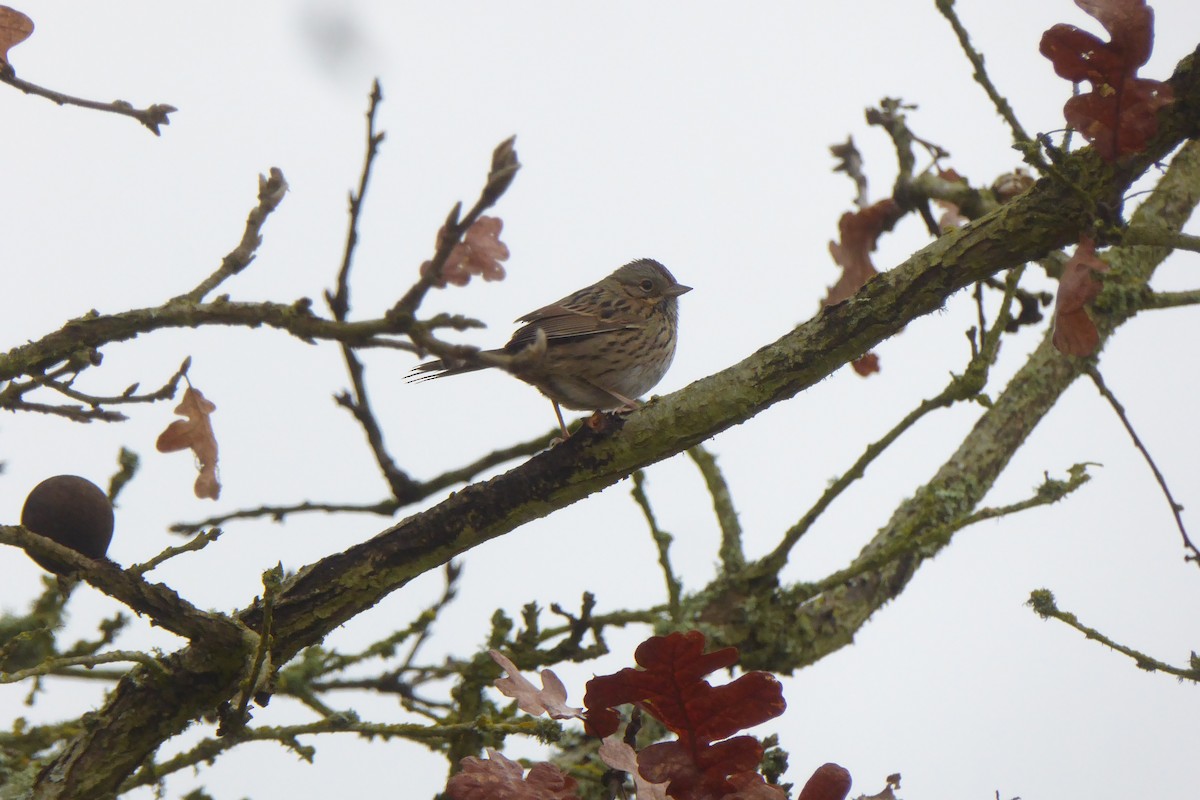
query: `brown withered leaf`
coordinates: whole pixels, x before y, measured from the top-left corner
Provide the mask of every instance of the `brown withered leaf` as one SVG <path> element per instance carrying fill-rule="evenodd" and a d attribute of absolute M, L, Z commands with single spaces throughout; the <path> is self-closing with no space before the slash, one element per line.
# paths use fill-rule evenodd
<path fill-rule="evenodd" d="M 1093 354 L 1099 343 L 1099 334 L 1086 309 L 1086 305 L 1095 299 L 1102 287 L 1094 273 L 1108 271 L 1108 265 L 1096 256 L 1094 240 L 1087 236 L 1082 236 L 1073 256 L 1064 266 L 1056 299 L 1053 338 L 1054 347 L 1064 354 L 1085 357 Z"/>
<path fill-rule="evenodd" d="M 831 306 L 849 299 L 872 277 L 878 274 L 870 255 L 882 233 L 891 229 L 903 212 L 892 198 L 887 198 L 858 211 L 844 213 L 839 221 L 839 242 L 829 242 L 829 251 L 843 271 L 835 286 L 830 287 L 824 305 Z M 853 367 L 859 375 L 865 377 L 880 370 L 878 357 L 872 353 L 867 353 L 855 362 Z"/>
<path fill-rule="evenodd" d="M 848 299 L 872 277 L 879 273 L 871 261 L 870 253 L 875 249 L 878 238 L 884 231 L 891 229 L 902 213 L 894 200 L 887 198 L 857 212 L 843 214 L 839 222 L 839 242 L 830 242 L 829 250 L 836 263 L 843 268 L 843 273 L 836 284 L 830 289 L 824 305 L 834 305 Z"/>
<path fill-rule="evenodd" d="M 199 465 L 199 475 L 194 486 L 194 493 L 198 498 L 217 499 L 221 488 L 217 477 L 218 448 L 210 418 L 211 413 L 216 410 L 216 406 L 205 398 L 199 390 L 189 387 L 185 392 L 182 401 L 174 412 L 188 419 L 174 421 L 157 437 L 156 448 L 161 452 L 173 452 L 186 449 L 192 450 Z"/>
<path fill-rule="evenodd" d="M 28 16 L 7 6 L 0 6 L 0 63 L 9 64 L 8 57 L 8 50 L 28 38 L 34 30 L 34 23 Z"/>

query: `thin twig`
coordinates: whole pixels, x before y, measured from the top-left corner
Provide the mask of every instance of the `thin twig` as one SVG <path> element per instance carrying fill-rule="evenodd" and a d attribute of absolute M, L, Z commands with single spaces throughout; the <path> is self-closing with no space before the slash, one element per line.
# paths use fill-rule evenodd
<path fill-rule="evenodd" d="M 218 735 L 242 728 L 250 718 L 248 712 L 249 704 L 270 680 L 274 672 L 269 659 L 273 634 L 274 618 L 274 610 L 281 588 L 283 573 L 282 565 L 280 563 L 263 573 L 262 580 L 264 591 L 261 605 L 263 609 L 261 626 L 257 633 L 257 644 L 251 666 L 245 674 L 239 691 L 240 701 L 232 719 L 233 729 L 227 727 L 230 720 L 222 720 L 222 726 L 218 731 Z"/>
<path fill-rule="evenodd" d="M 449 256 L 454 247 L 474 222 L 504 194 L 520 167 L 514 145 L 515 135 L 501 143 L 495 148 L 487 181 L 475 205 L 460 219 L 461 203 L 454 206 L 449 214 L 439 235 L 436 251 L 429 267 L 393 308 L 388 316 L 411 318 L 428 292 L 436 283 Z"/>
<path fill-rule="evenodd" d="M 177 523 L 168 528 L 172 533 L 191 534 L 199 530 L 236 520 L 269 517 L 281 522 L 288 516 L 303 513 L 366 513 L 389 517 L 402 507 L 425 498 L 452 486 L 469 481 L 481 473 L 513 459 L 532 455 L 546 449 L 559 432 L 555 429 L 531 440 L 492 452 L 470 463 L 414 485 L 412 492 L 404 498 L 391 498 L 368 504 L 353 504 L 306 502 L 287 505 L 266 505 L 255 508 L 239 510 L 189 523 Z"/>
<path fill-rule="evenodd" d="M 4 400 L 0 405 L 4 410 L 17 411 L 26 411 L 61 417 L 75 422 L 88 423 L 93 421 L 114 422 L 120 422 L 129 419 L 123 414 L 118 412 L 72 405 L 53 405 L 26 401 L 20 398 L 11 400 Z"/>
<path fill-rule="evenodd" d="M 265 505 L 254 508 L 238 510 L 192 522 L 175 523 L 168 528 L 171 533 L 190 535 L 200 530 L 238 520 L 270 517 L 279 523 L 291 515 L 310 512 L 333 513 L 365 513 L 386 516 L 392 515 L 398 507 L 394 500 L 386 500 L 377 503 L 363 504 L 354 504 L 307 502 L 285 505 Z"/>
<path fill-rule="evenodd" d="M 170 302 L 185 302 L 200 303 L 207 295 L 228 278 L 239 273 L 254 260 L 256 252 L 262 241 L 261 230 L 270 214 L 276 209 L 288 190 L 288 185 L 280 168 L 272 167 L 269 171 L 269 177 L 259 174 L 258 204 L 249 212 L 241 240 L 233 250 L 225 256 L 217 270 L 188 293 L 175 298 Z"/>
<path fill-rule="evenodd" d="M 28 382 L 20 384 L 10 384 L 5 393 L 23 394 L 34 389 L 45 387 L 56 391 L 70 399 L 85 403 L 99 411 L 101 406 L 137 403 L 152 403 L 174 397 L 179 383 L 190 367 L 191 360 L 188 356 L 177 371 L 159 388 L 150 393 L 139 395 L 135 393 L 141 384 L 135 383 L 128 387 L 122 394 L 113 396 L 99 396 L 87 394 L 74 389 L 73 384 L 78 376 L 78 371 L 66 381 L 59 380 L 51 375 L 35 376 Z M 80 371 L 89 365 L 83 365 Z"/>
<path fill-rule="evenodd" d="M 928 548 L 932 550 L 949 542 L 956 533 L 981 521 L 1003 517 L 1033 508 L 1058 502 L 1090 480 L 1085 464 L 1076 464 L 1069 469 L 1067 481 L 1051 479 L 1047 474 L 1044 481 L 1029 499 L 1001 507 L 980 509 L 976 512 L 918 532 L 908 537 L 897 537 L 865 553 L 850 566 L 833 573 L 821 580 L 803 587 L 802 597 L 810 598 L 844 585 L 865 574 L 873 572 L 911 553 Z"/>
<path fill-rule="evenodd" d="M 368 185 L 373 163 L 378 151 L 379 147 L 386 137 L 386 132 L 375 130 L 375 120 L 378 107 L 382 99 L 381 87 L 377 78 L 373 83 L 367 112 L 366 147 L 364 162 L 357 191 L 350 194 L 349 201 L 350 216 L 346 242 L 343 251 L 343 260 L 337 276 L 337 290 L 333 293 L 326 292 L 326 300 L 336 320 L 345 320 L 349 311 L 349 275 L 358 239 L 357 225 Z"/>
<path fill-rule="evenodd" d="M 668 594 L 668 609 L 672 620 L 680 620 L 680 602 L 681 588 L 680 583 L 670 564 L 669 552 L 672 536 L 659 528 L 644 489 L 645 478 L 644 471 L 638 470 L 632 474 L 634 487 L 631 491 L 632 496 L 644 514 L 659 555 L 659 562 L 663 572 Z"/>
<path fill-rule="evenodd" d="M 528 718 L 505 723 L 482 718 L 467 722 L 432 726 L 412 723 L 363 723 L 351 712 L 300 725 L 274 727 L 270 726 L 249 727 L 223 737 L 205 739 L 190 750 L 157 764 L 147 763 L 121 785 L 119 792 L 125 792 L 137 787 L 156 783 L 171 773 L 213 760 L 220 754 L 248 741 L 276 741 L 310 760 L 314 750 L 297 746 L 296 737 L 326 733 L 354 733 L 368 739 L 400 738 L 433 745 L 468 732 L 488 733 L 498 736 L 513 735 L 548 736 L 551 730 L 562 730 L 558 722 Z"/>
<path fill-rule="evenodd" d="M 868 466 L 894 442 L 926 415 L 935 410 L 947 407 L 961 401 L 978 398 L 986 384 L 990 367 L 998 353 L 1000 338 L 1007 324 L 1018 282 L 1025 268 L 1021 267 L 1009 272 L 1006 284 L 1007 290 L 994 324 L 982 338 L 979 354 L 972 358 L 962 376 L 954 376 L 945 389 L 935 397 L 925 400 L 879 440 L 869 445 L 856 462 L 830 485 L 818 500 L 795 525 L 786 531 L 779 545 L 768 555 L 752 566 L 754 573 L 777 574 L 786 563 L 791 550 L 830 504 L 855 481 L 863 477 Z"/>
<path fill-rule="evenodd" d="M 699 469 L 713 503 L 714 510 L 722 535 L 719 555 L 724 566 L 724 570 L 728 575 L 738 571 L 746 564 L 741 538 L 742 532 L 728 486 L 714 456 L 700 444 L 688 450 L 688 454 Z"/>
<path fill-rule="evenodd" d="M 1154 246 L 1165 247 L 1175 250 L 1186 250 L 1200 253 L 1200 236 L 1166 230 L 1146 225 L 1127 227 L 1122 234 L 1120 243 L 1124 246 Z"/>
<path fill-rule="evenodd" d="M 1082 633 L 1087 637 L 1123 654 L 1134 660 L 1138 668 L 1148 671 L 1161 671 L 1186 680 L 1200 683 L 1200 659 L 1193 653 L 1191 667 L 1185 669 L 1165 663 L 1127 646 L 1119 644 L 1095 629 L 1082 624 L 1073 613 L 1061 611 L 1057 606 L 1052 592 L 1046 589 L 1032 591 L 1027 604 L 1043 619 L 1054 618 Z"/>
<path fill-rule="evenodd" d="M 45 88 L 16 77 L 11 67 L 6 64 L 0 64 L 0 82 L 6 83 L 26 93 L 46 98 L 60 105 L 70 105 L 127 116 L 137 120 L 156 135 L 160 135 L 159 125 L 170 125 L 169 114 L 178 110 L 173 106 L 165 104 L 155 104 L 143 109 L 136 109 L 130 103 L 121 100 L 105 103 L 76 97 Z"/>
<path fill-rule="evenodd" d="M 1018 121 L 1007 99 L 1000 94 L 988 75 L 982 56 L 971 43 L 969 35 L 953 8 L 955 0 L 935 0 L 935 5 L 950 24 L 965 54 L 975 70 L 973 77 L 984 89 L 997 111 L 1009 126 L 1015 142 L 1021 144 L 1031 144 L 1032 140 Z M 1041 168 L 1041 163 L 1029 162 L 1036 167 Z"/>
<path fill-rule="evenodd" d="M 198 551 L 215 541 L 222 535 L 222 528 L 214 527 L 208 530 L 199 533 L 185 544 L 166 548 L 158 554 L 144 563 L 136 564 L 128 568 L 128 571 L 138 575 L 142 575 L 156 568 L 169 559 L 184 553 Z"/>
<path fill-rule="evenodd" d="M 1193 561 L 1200 567 L 1200 551 L 1190 539 L 1183 521 L 1182 512 L 1184 507 L 1175 500 L 1162 474 L 1151 455 L 1138 436 L 1127 415 L 1125 409 L 1106 385 L 1098 369 L 1092 364 L 1087 364 L 1085 370 L 1099 391 L 1116 413 L 1132 440 L 1135 446 L 1144 457 L 1169 504 L 1177 526 L 1180 532 L 1185 550 L 1190 551 L 1185 557 L 1185 561 Z"/>
<path fill-rule="evenodd" d="M 979 340 L 981 346 L 984 333 L 987 329 L 985 312 L 983 300 L 983 286 L 981 282 L 975 284 L 974 293 L 974 297 L 976 304 L 978 326 L 977 328 Z M 972 337 L 973 358 L 976 354 L 975 349 L 975 339 Z"/>
<path fill-rule="evenodd" d="M 103 664 L 125 662 L 137 663 L 160 672 L 164 671 L 156 658 L 141 651 L 114 651 L 100 654 L 66 657 L 49 659 L 34 667 L 9 673 L 0 671 L 0 684 L 16 683 L 31 677 L 50 675 L 68 667 L 84 666 L 88 667 Z"/>
<path fill-rule="evenodd" d="M 663 612 L 668 610 L 666 606 L 658 605 L 639 610 L 622 610 L 594 616 L 590 619 L 594 630 L 600 630 L 606 627 L 623 627 L 636 624 L 651 624 L 661 620 Z M 572 631 L 568 625 L 541 629 L 539 636 L 539 642 L 548 640 Z"/>
<path fill-rule="evenodd" d="M 342 261 L 337 275 L 335 292 L 325 291 L 325 299 L 335 319 L 341 322 L 346 321 L 350 307 L 349 277 L 358 240 L 358 224 L 374 162 L 386 134 L 375 129 L 376 114 L 383 95 L 377 78 L 373 83 L 366 115 L 366 148 L 357 191 L 351 193 L 349 199 L 349 220 Z M 362 428 L 378 466 L 394 498 L 399 499 L 411 493 L 416 482 L 399 467 L 386 448 L 382 429 L 371 407 L 365 380 L 365 367 L 357 357 L 351 344 L 342 343 L 341 350 L 351 381 L 353 394 L 344 391 L 335 397 L 336 402 L 349 411 Z"/>
<path fill-rule="evenodd" d="M 457 596 L 458 580 L 461 575 L 461 565 L 451 560 L 445 564 L 445 583 L 443 593 L 438 599 L 421 617 L 418 621 L 420 628 L 416 639 L 413 643 L 401 667 L 402 672 L 410 670 L 420 650 L 428 640 L 432 624 L 440 614 Z"/>

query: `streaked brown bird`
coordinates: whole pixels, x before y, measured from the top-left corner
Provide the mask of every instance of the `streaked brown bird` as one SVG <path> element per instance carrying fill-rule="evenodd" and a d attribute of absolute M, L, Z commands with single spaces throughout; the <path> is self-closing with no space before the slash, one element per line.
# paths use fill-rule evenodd
<path fill-rule="evenodd" d="M 497 365 L 537 388 L 552 401 L 564 438 L 569 435 L 559 406 L 581 410 L 633 409 L 639 397 L 653 388 L 667 372 L 675 354 L 678 320 L 678 297 L 692 288 L 678 283 L 664 266 L 653 259 L 639 259 L 623 266 L 600 281 L 519 318 L 524 324 L 502 349 L 481 352 L 480 356 L 493 364 L 474 364 L 448 367 L 441 359 L 421 364 L 409 374 L 409 380 L 424 380 L 465 373 Z"/>

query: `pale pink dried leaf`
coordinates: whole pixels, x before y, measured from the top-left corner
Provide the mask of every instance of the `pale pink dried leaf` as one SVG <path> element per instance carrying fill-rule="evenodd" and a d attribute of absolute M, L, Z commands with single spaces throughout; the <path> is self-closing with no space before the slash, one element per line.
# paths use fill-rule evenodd
<path fill-rule="evenodd" d="M 611 768 L 623 771 L 632 775 L 635 784 L 637 800 L 667 800 L 666 792 L 667 784 L 650 782 L 641 776 L 638 770 L 637 753 L 630 745 L 614 734 L 602 740 L 598 753 L 602 761 Z"/>
<path fill-rule="evenodd" d="M 545 713 L 556 719 L 578 718 L 582 716 L 582 709 L 566 706 L 567 691 L 563 683 L 551 669 L 543 670 L 541 674 L 543 687 L 539 689 L 506 657 L 498 651 L 489 649 L 489 655 L 508 675 L 496 680 L 494 684 L 504 695 L 516 700 L 519 708 L 529 714 L 538 715 Z"/>
<path fill-rule="evenodd" d="M 535 765 L 530 771 L 528 778 L 523 778 L 523 769 L 519 763 L 509 759 L 493 749 L 487 748 L 488 760 L 468 756 L 460 762 L 462 770 L 447 781 L 446 794 L 454 800 L 576 800 L 577 781 L 564 774 L 552 764 L 542 763 Z"/>
<path fill-rule="evenodd" d="M 184 397 L 174 413 L 186 416 L 187 420 L 177 420 L 170 423 L 157 439 L 156 448 L 163 453 L 188 449 L 192 450 L 199 465 L 200 473 L 194 487 L 195 496 L 204 499 L 217 499 L 221 488 L 217 475 L 218 449 L 210 417 L 216 406 L 205 398 L 199 390 L 190 387 L 185 390 Z"/>

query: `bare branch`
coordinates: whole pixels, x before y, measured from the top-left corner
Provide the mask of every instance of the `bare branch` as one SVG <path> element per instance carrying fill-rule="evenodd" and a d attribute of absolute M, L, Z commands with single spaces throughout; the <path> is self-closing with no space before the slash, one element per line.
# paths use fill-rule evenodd
<path fill-rule="evenodd" d="M 1023 501 L 996 508 L 985 508 L 939 525 L 914 532 L 910 539 L 895 538 L 858 559 L 851 566 L 838 571 L 815 583 L 797 588 L 805 600 L 836 588 L 849 585 L 853 580 L 920 551 L 942 547 L 949 543 L 955 534 L 979 522 L 1011 515 L 1036 507 L 1053 504 L 1078 489 L 1090 479 L 1084 464 L 1076 464 L 1069 469 L 1067 481 L 1051 479 L 1048 474 L 1032 496 Z"/>
<path fill-rule="evenodd" d="M 1200 252 L 1200 237 L 1180 232 L 1163 229 L 1147 225 L 1129 226 L 1122 234 L 1120 244 L 1126 246 L 1153 246 L 1169 248 L 1173 250 L 1186 250 L 1194 252 Z"/>
<path fill-rule="evenodd" d="M 16 683 L 31 677 L 53 675 L 66 668 L 78 666 L 90 667 L 102 664 L 126 662 L 137 663 L 156 670 L 161 673 L 162 669 L 156 658 L 141 651 L 113 651 L 96 655 L 74 656 L 50 659 L 34 667 L 9 673 L 0 671 L 0 684 Z"/>
<path fill-rule="evenodd" d="M 669 549 L 673 536 L 659 528 L 645 491 L 645 473 L 639 469 L 632 474 L 634 484 L 631 495 L 642 511 L 659 554 L 659 563 L 664 575 L 668 594 L 668 607 L 672 620 L 680 619 L 680 605 L 681 585 L 671 566 L 669 555 Z"/>
<path fill-rule="evenodd" d="M 169 114 L 178 110 L 173 106 L 165 104 L 155 104 L 143 109 L 136 109 L 130 103 L 121 100 L 105 103 L 76 97 L 45 88 L 16 77 L 15 72 L 9 64 L 0 63 L 0 81 L 29 94 L 40 96 L 50 100 L 61 106 L 70 105 L 127 116 L 137 120 L 156 135 L 160 135 L 159 126 L 170 124 Z"/>
<path fill-rule="evenodd" d="M 429 268 L 390 311 L 388 317 L 411 318 L 427 293 L 441 274 L 443 267 L 453 248 L 476 220 L 501 197 L 511 183 L 520 166 L 514 146 L 515 136 L 499 144 L 494 150 L 491 168 L 485 185 L 476 203 L 460 221 L 459 216 L 461 204 L 455 206 L 448 216 L 439 237 L 437 248 Z"/>
<path fill-rule="evenodd" d="M 276 209 L 288 190 L 288 185 L 280 168 L 272 167 L 269 172 L 269 177 L 259 174 L 258 204 L 248 214 L 242 238 L 237 247 L 224 257 L 219 268 L 211 275 L 189 292 L 175 298 L 170 302 L 184 302 L 199 303 L 214 289 L 231 276 L 239 273 L 254 260 L 256 251 L 262 242 L 261 230 L 269 215 Z"/>
<path fill-rule="evenodd" d="M 349 311 L 349 290 L 348 279 L 358 239 L 358 221 L 368 185 L 372 167 L 380 145 L 384 141 L 386 133 L 375 131 L 375 118 L 382 96 L 381 88 L 377 78 L 373 83 L 367 112 L 366 149 L 363 167 L 357 192 L 351 194 L 349 200 L 350 217 L 342 263 L 337 279 L 337 290 L 333 293 L 326 292 L 326 300 L 336 320 L 344 321 Z"/>
<path fill-rule="evenodd" d="M 830 485 L 814 505 L 784 536 L 779 545 L 767 556 L 751 567 L 752 574 L 777 574 L 786 563 L 789 553 L 820 516 L 845 489 L 864 476 L 868 466 L 901 436 L 926 415 L 935 410 L 948 407 L 957 402 L 979 398 L 986 385 L 990 368 L 998 353 L 1001 336 L 1011 315 L 1011 305 L 1024 267 L 1018 267 L 1007 275 L 1007 291 L 995 323 L 982 338 L 979 351 L 970 361 L 962 376 L 954 376 L 944 390 L 935 397 L 924 401 L 906 416 L 882 438 L 869 445 L 853 466 Z"/>
<path fill-rule="evenodd" d="M 722 535 L 719 553 L 726 573 L 737 572 L 746 565 L 741 536 L 742 531 L 728 486 L 713 454 L 700 444 L 688 450 L 688 454 L 700 470 L 713 503 L 715 513 Z"/>
<path fill-rule="evenodd" d="M 352 504 L 305 502 L 288 505 L 266 505 L 255 508 L 240 510 L 189 523 L 177 523 L 169 528 L 172 533 L 191 534 L 204 528 L 221 525 L 234 520 L 268 517 L 280 521 L 293 514 L 317 512 L 326 513 L 363 513 L 390 516 L 404 506 L 421 500 L 452 486 L 469 481 L 483 472 L 514 459 L 530 456 L 547 448 L 559 432 L 555 430 L 535 438 L 485 455 L 473 462 L 416 484 L 410 494 L 402 498 L 391 498 L 370 504 Z"/>
<path fill-rule="evenodd" d="M 984 90 L 1000 115 L 1007 123 L 1012 133 L 1014 142 L 1023 145 L 1032 145 L 1033 141 L 1020 124 L 1006 98 L 1000 94 L 988 75 L 982 56 L 971 43 L 969 34 L 959 19 L 954 9 L 954 0 L 936 0 L 935 5 L 950 24 L 965 54 L 975 70 L 974 77 Z M 1037 152 L 1032 146 L 1022 149 L 1029 164 L 1040 170 L 1043 166 L 1040 157 L 1030 157 Z"/>
<path fill-rule="evenodd" d="M 481 718 L 470 722 L 434 726 L 408 723 L 363 723 L 352 713 L 344 713 L 306 724 L 279 727 L 263 726 L 243 729 L 232 735 L 206 739 L 190 750 L 158 764 L 147 763 L 119 787 L 121 792 L 156 783 L 168 774 L 211 761 L 221 754 L 247 741 L 277 741 L 310 761 L 314 752 L 311 747 L 300 747 L 296 737 L 325 733 L 353 733 L 368 739 L 400 738 L 432 744 L 460 735 L 465 732 L 494 733 L 500 735 L 524 735 L 553 740 L 555 730 L 561 731 L 561 725 L 553 720 L 527 719 L 510 722 L 500 722 Z"/>
<path fill-rule="evenodd" d="M 1190 539 L 1182 518 L 1183 506 L 1175 500 L 1161 472 L 1147 449 L 1138 436 L 1127 415 L 1123 406 L 1107 386 L 1096 366 L 1089 363 L 1086 368 L 1087 373 L 1101 394 L 1110 405 L 1119 418 L 1134 444 L 1149 466 L 1168 503 L 1182 538 L 1184 548 L 1188 553 L 1184 560 L 1194 562 L 1200 567 L 1200 551 Z"/>
<path fill-rule="evenodd" d="M 166 561 L 183 553 L 199 551 L 219 538 L 223 532 L 220 528 L 214 527 L 209 530 L 199 533 L 185 544 L 166 548 L 158 554 L 145 562 L 128 567 L 127 571 L 136 575 L 141 576 L 159 566 Z"/>
<path fill-rule="evenodd" d="M 1181 679 L 1200 682 L 1200 659 L 1193 653 L 1190 668 L 1175 667 L 1127 646 L 1119 644 L 1100 632 L 1081 623 L 1073 613 L 1061 611 L 1057 607 L 1053 593 L 1045 588 L 1032 592 L 1027 604 L 1043 619 L 1055 618 L 1085 635 L 1089 639 L 1094 640 L 1133 659 L 1139 668 L 1150 672 L 1159 671 L 1173 675 Z"/>

